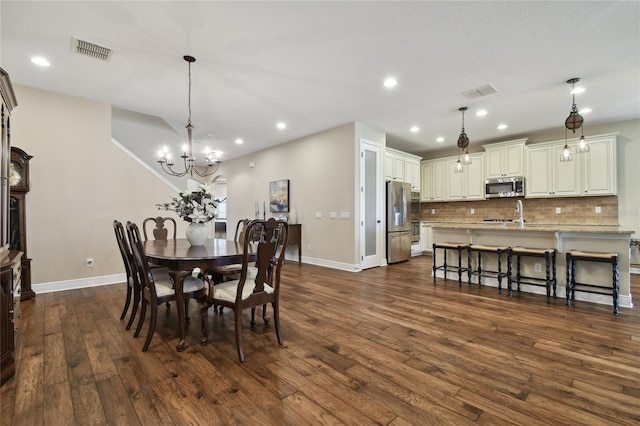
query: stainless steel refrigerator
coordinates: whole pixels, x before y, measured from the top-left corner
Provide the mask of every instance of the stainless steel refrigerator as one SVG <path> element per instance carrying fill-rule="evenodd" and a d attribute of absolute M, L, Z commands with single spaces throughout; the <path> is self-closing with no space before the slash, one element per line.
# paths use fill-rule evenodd
<path fill-rule="evenodd" d="M 396 263 L 408 260 L 411 255 L 411 234 L 410 205 L 411 187 L 409 183 L 390 181 L 386 183 L 387 241 L 387 263 Z"/>

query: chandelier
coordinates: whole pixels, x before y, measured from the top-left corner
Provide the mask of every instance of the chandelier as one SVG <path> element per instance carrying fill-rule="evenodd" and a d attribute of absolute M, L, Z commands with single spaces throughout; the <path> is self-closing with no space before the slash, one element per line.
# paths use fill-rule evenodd
<path fill-rule="evenodd" d="M 468 165 L 472 164 L 471 158 L 468 152 L 469 139 L 465 131 L 464 124 L 464 114 L 468 107 L 462 107 L 458 109 L 462 115 L 462 129 L 457 141 L 457 145 L 460 150 L 461 151 L 465 150 L 462 160 L 460 158 L 460 154 L 458 154 L 458 159 L 454 168 L 455 173 L 463 173 L 463 165 Z"/>
<path fill-rule="evenodd" d="M 188 139 L 187 144 L 183 145 L 182 153 L 183 165 L 181 170 L 174 170 L 174 164 L 171 158 L 171 154 L 165 145 L 159 153 L 160 157 L 159 162 L 163 171 L 172 176 L 181 177 L 188 174 L 193 177 L 194 173 L 201 177 L 209 176 L 215 173 L 218 169 L 221 162 L 220 158 L 221 152 L 211 150 L 207 147 L 204 151 L 204 165 L 196 165 L 196 158 L 193 153 L 191 114 L 191 64 L 197 60 L 192 56 L 186 55 L 182 58 L 188 63 L 188 119 L 186 127 Z"/>
<path fill-rule="evenodd" d="M 567 143 L 567 130 L 571 130 L 574 134 L 577 129 L 581 129 L 581 135 L 576 148 L 576 153 L 584 153 L 589 151 L 589 146 L 583 134 L 583 125 L 584 119 L 579 113 L 575 101 L 575 97 L 576 91 L 575 84 L 579 82 L 581 78 L 574 78 L 567 80 L 567 83 L 572 86 L 571 95 L 572 93 L 572 105 L 570 113 L 565 122 L 565 144 L 561 152 L 560 161 L 572 161 L 573 157 L 571 150 Z"/>

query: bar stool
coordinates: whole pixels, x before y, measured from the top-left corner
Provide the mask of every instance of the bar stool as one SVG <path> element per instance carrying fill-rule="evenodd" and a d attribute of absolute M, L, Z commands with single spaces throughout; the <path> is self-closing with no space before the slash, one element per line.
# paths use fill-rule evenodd
<path fill-rule="evenodd" d="M 462 278 L 462 272 L 466 272 L 468 268 L 462 268 L 462 250 L 468 250 L 470 244 L 449 242 L 442 242 L 440 243 L 433 243 L 432 247 L 433 249 L 433 279 L 435 284 L 436 278 L 436 270 L 443 270 L 446 279 L 447 272 L 458 272 L 458 278 L 459 286 L 461 286 Z M 456 250 L 458 254 L 458 267 L 447 265 L 447 250 Z M 442 249 L 444 252 L 444 260 L 442 266 L 437 266 L 436 257 L 436 249 Z"/>
<path fill-rule="evenodd" d="M 546 287 L 547 303 L 550 303 L 551 286 L 553 289 L 553 297 L 556 297 L 557 276 L 556 275 L 556 249 L 545 249 L 518 247 L 510 247 L 508 255 L 508 286 L 509 296 L 512 296 L 512 282 L 517 283 L 517 290 L 520 291 L 520 284 L 526 284 Z M 521 275 L 521 257 L 525 257 L 544 258 L 546 265 L 545 270 L 546 274 L 546 278 L 540 278 Z M 515 254 L 516 258 L 516 276 L 513 275 L 513 270 L 512 259 Z"/>
<path fill-rule="evenodd" d="M 481 278 L 484 277 L 489 277 L 496 278 L 498 282 L 498 290 L 500 294 L 502 291 L 502 278 L 507 277 L 508 273 L 502 271 L 502 256 L 506 255 L 508 261 L 508 253 L 509 247 L 504 246 L 480 245 L 473 244 L 469 246 L 468 255 L 468 284 L 470 288 L 471 286 L 472 275 L 478 276 L 478 284 L 482 285 Z M 497 255 L 497 271 L 487 270 L 482 270 L 482 253 L 489 253 Z M 477 253 L 477 268 L 474 270 L 472 266 L 472 257 L 473 253 Z"/>
<path fill-rule="evenodd" d="M 613 313 L 618 315 L 619 309 L 619 303 L 618 299 L 619 291 L 619 253 L 615 252 L 586 252 L 573 250 L 566 253 L 567 274 L 566 301 L 566 305 L 570 306 L 575 297 L 575 290 L 589 293 L 598 294 L 607 294 L 602 291 L 607 288 L 599 285 L 580 283 L 576 282 L 576 262 L 580 261 L 599 262 L 611 264 L 612 270 L 612 283 Z M 576 286 L 582 287 L 577 289 Z"/>

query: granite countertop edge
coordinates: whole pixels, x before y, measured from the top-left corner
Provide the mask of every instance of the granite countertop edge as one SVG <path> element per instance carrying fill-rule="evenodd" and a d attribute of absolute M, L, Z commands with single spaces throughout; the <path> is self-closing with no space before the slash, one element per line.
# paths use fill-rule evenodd
<path fill-rule="evenodd" d="M 525 223 L 524 227 L 520 228 L 517 223 L 497 223 L 475 222 L 445 222 L 421 221 L 433 228 L 466 229 L 477 229 L 519 231 L 536 232 L 577 232 L 590 233 L 613 234 L 634 234 L 635 230 L 625 230 L 616 225 L 586 225 L 564 224 L 533 224 Z"/>

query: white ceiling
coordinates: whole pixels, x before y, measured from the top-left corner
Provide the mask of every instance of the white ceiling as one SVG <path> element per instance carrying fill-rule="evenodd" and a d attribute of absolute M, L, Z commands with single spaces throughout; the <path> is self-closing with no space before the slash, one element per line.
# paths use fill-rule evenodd
<path fill-rule="evenodd" d="M 160 117 L 179 129 L 187 122 L 187 64 L 182 58 L 186 53 L 198 59 L 192 66 L 192 116 L 195 138 L 223 151 L 226 160 L 356 120 L 387 132 L 387 145 L 419 155 L 454 144 L 460 131 L 460 106 L 469 106 L 464 123 L 472 144 L 523 137 L 532 131 L 561 128 L 571 106 L 568 78 L 579 77 L 586 92 L 575 96 L 578 108 L 589 107 L 594 111 L 585 116 L 585 126 L 640 117 L 640 1 L 466 2 L 331 2 L 309 1 L 209 2 L 205 1 L 113 2 L 1 1 L 0 66 L 9 73 L 14 83 L 110 103 L 117 107 Z M 71 36 L 114 49 L 109 62 L 71 53 Z M 491 83 L 499 92 L 470 101 L 461 93 Z M 40 69 L 29 62 L 33 55 L 45 56 L 52 66 Z M 382 80 L 388 76 L 395 76 L 399 83 L 393 91 L 382 87 Z M 274 125 L 281 120 L 288 124 L 286 131 L 277 130 Z M 482 107 L 489 112 L 483 119 L 474 115 Z M 242 146 L 233 143 L 238 136 L 246 141 Z M 497 124 L 506 123 L 509 129 L 498 131 Z M 447 139 L 442 145 L 434 141 L 439 135 Z M 408 129 L 415 124 L 421 131 L 413 134 Z"/>

